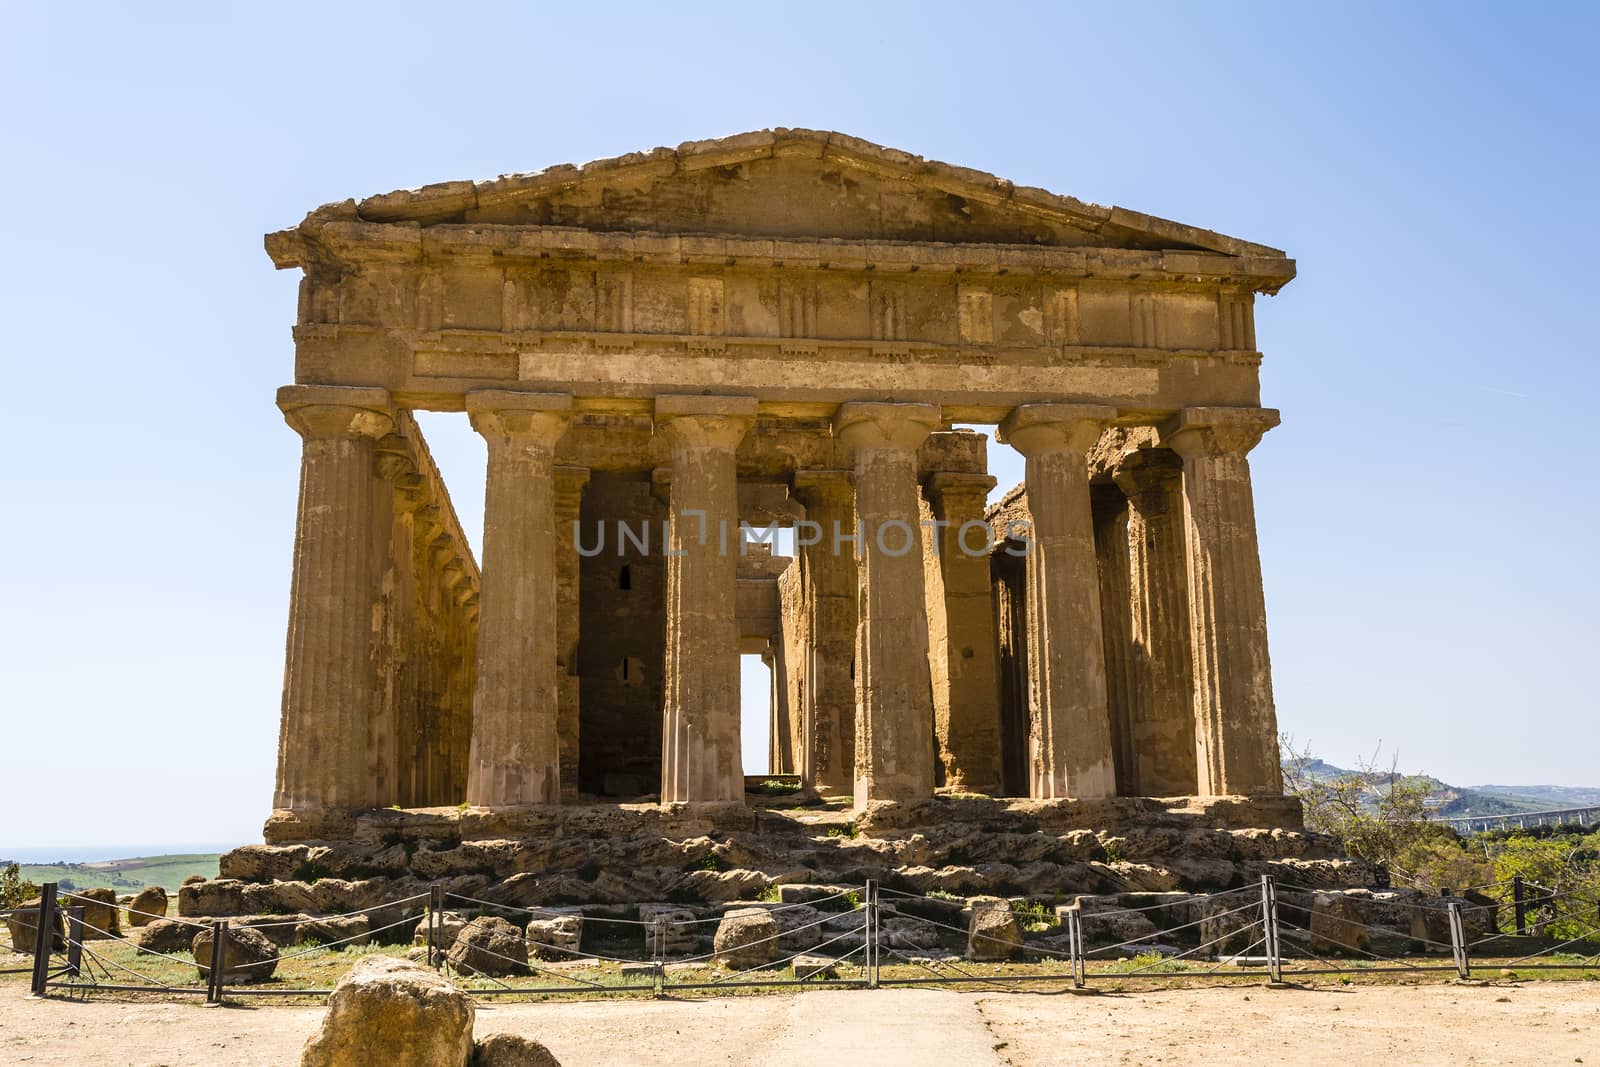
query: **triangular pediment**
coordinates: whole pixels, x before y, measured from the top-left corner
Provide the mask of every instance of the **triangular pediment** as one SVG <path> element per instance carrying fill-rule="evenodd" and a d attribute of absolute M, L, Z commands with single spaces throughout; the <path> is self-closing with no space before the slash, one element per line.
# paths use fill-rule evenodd
<path fill-rule="evenodd" d="M 836 133 L 777 129 L 653 150 L 577 166 L 567 165 L 480 182 L 450 182 L 320 209 L 306 221 L 327 215 L 380 223 L 542 225 L 615 233 L 718 234 L 770 237 L 1209 251 L 1228 255 L 1281 257 L 1279 250 L 1120 208 L 1095 205 L 1035 188 L 1021 187 L 987 173 L 933 161 Z"/>

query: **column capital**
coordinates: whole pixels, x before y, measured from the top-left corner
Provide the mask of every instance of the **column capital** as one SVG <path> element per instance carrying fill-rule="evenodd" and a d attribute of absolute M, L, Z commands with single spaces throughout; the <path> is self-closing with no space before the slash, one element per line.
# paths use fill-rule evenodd
<path fill-rule="evenodd" d="M 1233 407 L 1189 407 L 1181 410 L 1164 424 L 1159 431 L 1159 441 L 1185 459 L 1233 454 L 1242 455 L 1252 450 L 1266 432 L 1279 424 L 1281 416 L 1276 409 Z"/>
<path fill-rule="evenodd" d="M 473 390 L 466 394 L 465 404 L 473 429 L 485 437 L 521 438 L 552 446 L 565 430 L 571 417 L 572 398 L 569 394 L 528 392 L 509 390 Z"/>
<path fill-rule="evenodd" d="M 1177 454 L 1166 448 L 1140 449 L 1126 453 L 1119 459 L 1112 471 L 1112 477 L 1118 487 L 1130 498 L 1154 490 L 1166 490 L 1173 479 L 1180 476 L 1182 471 L 1182 460 Z"/>
<path fill-rule="evenodd" d="M 793 493 L 804 501 L 825 501 L 831 499 L 843 501 L 853 498 L 854 490 L 852 473 L 848 470 L 816 469 L 802 469 L 794 471 L 792 483 Z"/>
<path fill-rule="evenodd" d="M 840 405 L 833 422 L 834 435 L 853 451 L 872 450 L 892 450 L 915 451 L 941 423 L 941 411 L 937 405 L 917 403 L 881 402 L 848 402 Z"/>
<path fill-rule="evenodd" d="M 997 483 L 997 479 L 993 475 L 965 472 L 941 472 L 933 472 L 926 480 L 926 487 L 930 493 L 945 496 L 968 494 L 984 500 Z"/>
<path fill-rule="evenodd" d="M 346 438 L 380 438 L 393 431 L 394 421 L 388 390 L 379 388 L 309 385 L 288 385 L 277 390 L 276 401 L 288 424 L 305 439 Z"/>
<path fill-rule="evenodd" d="M 998 440 L 1015 448 L 1026 456 L 1065 451 L 1086 455 L 1098 440 L 1105 427 L 1117 414 L 1117 408 L 1103 405 L 1059 403 L 1038 403 L 1018 406 L 998 427 Z"/>
<path fill-rule="evenodd" d="M 735 449 L 754 424 L 758 405 L 757 398 L 746 396 L 687 395 L 671 394 L 655 397 L 655 425 L 676 444 L 729 449 Z"/>

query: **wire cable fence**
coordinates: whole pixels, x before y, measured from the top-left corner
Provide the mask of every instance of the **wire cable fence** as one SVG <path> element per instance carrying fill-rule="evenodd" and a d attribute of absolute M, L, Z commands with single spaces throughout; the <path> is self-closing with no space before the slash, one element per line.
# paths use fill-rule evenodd
<path fill-rule="evenodd" d="M 0 913 L 13 943 L 25 933 L 30 994 L 120 992 L 202 997 L 211 1005 L 233 996 L 327 996 L 335 972 L 304 967 L 373 944 L 411 944 L 410 957 L 457 978 L 474 997 L 702 993 L 799 986 L 862 987 L 940 985 L 1019 989 L 1055 984 L 1081 992 L 1131 980 L 1170 982 L 1251 978 L 1277 984 L 1308 976 L 1449 973 L 1468 979 L 1474 966 L 1521 971 L 1600 971 L 1600 908 L 1592 889 L 1552 890 L 1514 879 L 1430 898 L 1367 894 L 1358 909 L 1346 893 L 1264 877 L 1259 882 L 1209 894 L 1166 893 L 1157 903 L 1125 905 L 1125 897 L 1078 896 L 1056 907 L 1051 921 L 1038 901 L 926 895 L 869 881 L 796 901 L 727 901 L 708 916 L 679 904 L 528 906 L 447 891 L 445 887 L 334 915 L 258 920 L 144 916 L 172 920 L 190 940 L 187 958 L 171 939 L 156 945 L 120 933 L 115 919 L 101 920 L 107 902 L 44 885 L 37 903 Z M 285 963 L 301 980 L 275 976 Z"/>

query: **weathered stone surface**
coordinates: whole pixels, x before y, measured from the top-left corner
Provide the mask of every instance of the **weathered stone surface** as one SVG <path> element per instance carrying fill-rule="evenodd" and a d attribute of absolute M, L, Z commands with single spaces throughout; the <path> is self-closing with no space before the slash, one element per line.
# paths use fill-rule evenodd
<path fill-rule="evenodd" d="M 223 984 L 255 983 L 265 981 L 273 976 L 279 959 L 277 948 L 264 934 L 249 928 L 228 929 L 223 959 Z M 212 927 L 206 927 L 194 935 L 190 948 L 201 980 L 206 981 L 209 976 L 214 933 Z"/>
<path fill-rule="evenodd" d="M 469 917 L 459 912 L 441 911 L 435 933 L 436 947 L 445 952 L 451 946 L 470 921 Z M 412 944 L 426 947 L 428 941 L 428 917 L 425 913 L 413 934 Z"/>
<path fill-rule="evenodd" d="M 837 973 L 837 960 L 830 957 L 801 954 L 793 958 L 793 972 L 796 979 L 819 978 L 834 978 Z"/>
<path fill-rule="evenodd" d="M 452 969 L 464 975 L 500 976 L 525 973 L 527 968 L 527 946 L 519 929 L 508 921 L 494 916 L 480 916 L 466 925 L 449 950 L 447 960 Z"/>
<path fill-rule="evenodd" d="M 475 1012 L 471 998 L 438 973 L 409 962 L 381 956 L 364 956 L 339 980 L 329 998 L 327 1012 L 317 1033 L 308 1039 L 302 1054 L 301 1067 L 466 1067 L 473 1052 L 472 1030 Z"/>
<path fill-rule="evenodd" d="M 152 921 L 145 926 L 132 932 L 131 938 L 137 947 L 136 955 L 152 954 L 171 955 L 189 952 L 199 928 L 193 924 L 175 919 L 159 919 Z"/>
<path fill-rule="evenodd" d="M 1022 943 L 1021 929 L 1008 902 L 1000 898 L 980 897 L 970 902 L 971 916 L 969 921 L 966 957 L 972 960 L 995 960 L 1006 959 L 1013 955 Z"/>
<path fill-rule="evenodd" d="M 519 1035 L 501 1033 L 492 1035 L 476 1043 L 471 1062 L 472 1067 L 560 1067 L 559 1061 L 544 1045 L 534 1039 Z"/>
<path fill-rule="evenodd" d="M 119 938 L 121 934 L 119 919 L 120 911 L 114 890 L 109 888 L 96 888 L 62 894 L 59 903 L 63 910 L 76 906 L 83 906 L 83 941 Z"/>
<path fill-rule="evenodd" d="M 127 906 L 128 921 L 130 926 L 137 927 L 144 926 L 155 920 L 166 916 L 169 903 L 168 895 L 165 889 L 159 886 L 147 886 L 134 896 Z"/>
<path fill-rule="evenodd" d="M 1208 947 L 1208 953 L 1218 955 L 1244 951 L 1261 937 L 1262 911 L 1260 901 L 1240 893 L 1206 900 L 1203 905 L 1199 931 L 1200 942 Z"/>
<path fill-rule="evenodd" d="M 732 968 L 740 970 L 756 967 L 777 959 L 780 953 L 778 942 L 780 931 L 777 923 L 766 908 L 743 908 L 727 911 L 717 926 L 714 938 L 714 950 L 719 961 Z"/>
<path fill-rule="evenodd" d="M 530 950 L 540 958 L 552 960 L 569 959 L 579 951 L 584 923 L 582 915 L 568 915 L 552 918 L 537 918 L 530 921 L 525 929 Z"/>
<path fill-rule="evenodd" d="M 1420 950 L 1429 953 L 1447 953 L 1451 951 L 1452 940 L 1450 930 L 1449 905 L 1455 903 L 1461 907 L 1464 933 L 1468 944 L 1489 935 L 1488 914 L 1462 897 L 1426 897 L 1418 900 L 1410 910 L 1410 935 L 1417 942 Z"/>
<path fill-rule="evenodd" d="M 1344 953 L 1357 955 L 1365 953 L 1371 946 L 1371 936 L 1363 923 L 1360 910 L 1355 900 L 1341 893 L 1316 893 L 1313 897 L 1309 920 L 1311 939 L 1311 951 L 1315 953 Z"/>
<path fill-rule="evenodd" d="M 656 922 L 663 923 L 660 950 L 664 955 L 687 955 L 696 953 L 704 939 L 702 931 L 712 931 L 713 925 L 696 923 L 697 915 L 691 910 L 675 904 L 640 904 L 638 911 L 641 922 L 648 924 L 644 929 L 645 945 L 647 950 L 653 950 L 657 943 Z"/>
<path fill-rule="evenodd" d="M 13 910 L 7 917 L 9 939 L 15 952 L 32 955 L 37 943 L 39 923 L 39 901 L 35 900 Z M 57 931 L 53 945 L 55 949 L 65 948 L 65 928 L 58 910 L 55 925 Z"/>
<path fill-rule="evenodd" d="M 348 947 L 368 944 L 371 938 L 371 923 L 365 916 L 357 915 L 309 919 L 295 925 L 295 935 L 297 942 L 322 944 L 341 950 Z"/>

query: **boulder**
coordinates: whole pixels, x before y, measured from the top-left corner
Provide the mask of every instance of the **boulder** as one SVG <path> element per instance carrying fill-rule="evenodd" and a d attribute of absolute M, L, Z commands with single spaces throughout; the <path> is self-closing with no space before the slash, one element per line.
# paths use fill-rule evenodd
<path fill-rule="evenodd" d="M 266 981 L 272 977 L 279 959 L 277 948 L 264 934 L 249 928 L 229 928 L 223 958 L 223 984 L 246 984 Z M 201 980 L 208 982 L 212 950 L 213 930 L 209 925 L 195 935 L 191 943 L 191 948 Z"/>
<path fill-rule="evenodd" d="M 371 923 L 364 915 L 312 918 L 295 925 L 295 938 L 297 943 L 313 943 L 325 945 L 338 951 L 354 945 L 367 945 L 370 940 Z"/>
<path fill-rule="evenodd" d="M 188 952 L 199 929 L 197 925 L 173 919 L 157 919 L 131 933 L 138 955 L 174 955 Z"/>
<path fill-rule="evenodd" d="M 1311 936 L 1310 949 L 1313 953 L 1339 953 L 1362 954 L 1371 948 L 1371 935 L 1363 923 L 1360 908 L 1356 901 L 1342 893 L 1317 892 L 1312 898 L 1309 926 Z"/>
<path fill-rule="evenodd" d="M 475 1011 L 471 998 L 442 976 L 413 962 L 372 954 L 359 960 L 335 985 L 320 1029 L 304 1044 L 301 1067 L 366 1067 L 377 1063 L 389 1067 L 467 1067 L 473 1050 L 472 1033 Z"/>
<path fill-rule="evenodd" d="M 519 1035 L 502 1033 L 489 1036 L 475 1044 L 471 1067 L 560 1067 L 559 1062 L 547 1048 L 536 1040 Z"/>
<path fill-rule="evenodd" d="M 798 981 L 810 978 L 829 979 L 836 977 L 837 960 L 823 956 L 801 954 L 793 958 L 793 974 Z"/>
<path fill-rule="evenodd" d="M 141 927 L 166 916 L 169 900 L 166 890 L 159 886 L 147 886 L 134 896 L 127 906 L 129 927 Z"/>
<path fill-rule="evenodd" d="M 579 953 L 583 927 L 583 917 L 579 915 L 567 915 L 544 919 L 535 919 L 529 922 L 526 929 L 528 947 L 537 957 L 549 960 L 567 959 Z"/>
<path fill-rule="evenodd" d="M 14 952 L 32 955 L 36 946 L 39 921 L 39 901 L 35 900 L 12 911 L 7 919 L 9 936 Z M 59 908 L 55 913 L 55 934 L 52 946 L 52 951 L 65 949 L 64 926 Z"/>
<path fill-rule="evenodd" d="M 458 912 L 448 911 L 440 911 L 438 922 L 438 928 L 436 932 L 437 946 L 441 951 L 447 950 L 454 942 L 470 921 L 468 917 Z M 425 947 L 428 942 L 428 917 L 425 913 L 415 930 L 412 940 L 412 945 Z"/>
<path fill-rule="evenodd" d="M 695 922 L 697 916 L 691 909 L 671 904 L 641 904 L 638 909 L 639 920 L 647 925 L 643 927 L 646 951 L 653 953 L 656 949 L 656 923 L 658 919 L 665 922 L 664 944 L 658 947 L 663 955 L 686 955 L 698 953 L 702 938 L 702 932 L 708 928 L 709 924 Z"/>
<path fill-rule="evenodd" d="M 492 916 L 482 916 L 473 920 L 462 930 L 449 950 L 447 960 L 452 970 L 464 975 L 502 976 L 525 973 L 527 969 L 527 946 L 520 930 L 507 920 Z"/>
<path fill-rule="evenodd" d="M 1463 926 L 1466 942 L 1470 944 L 1489 935 L 1488 912 L 1472 905 L 1470 901 L 1456 897 L 1434 897 L 1418 903 L 1411 908 L 1410 931 L 1412 939 L 1424 943 L 1419 946 L 1424 953 L 1450 953 L 1452 944 L 1448 906 L 1452 903 L 1461 905 Z"/>
<path fill-rule="evenodd" d="M 97 888 L 62 894 L 59 904 L 64 911 L 76 906 L 83 906 L 83 941 L 115 939 L 121 936 L 119 921 L 119 907 L 114 889 L 108 888 Z"/>
<path fill-rule="evenodd" d="M 779 953 L 778 938 L 780 933 L 778 924 L 768 910 L 763 908 L 739 908 L 726 912 L 719 923 L 714 936 L 713 947 L 717 958 L 724 964 L 737 970 L 749 969 L 775 960 Z"/>
<path fill-rule="evenodd" d="M 1242 952 L 1262 937 L 1262 911 L 1260 902 L 1242 893 L 1234 893 L 1208 899 L 1201 907 L 1201 916 L 1199 924 L 1199 940 L 1211 954 L 1220 955 Z"/>
<path fill-rule="evenodd" d="M 1008 902 L 997 897 L 976 897 L 971 901 L 966 956 L 969 960 L 1003 960 L 1013 955 L 1022 943 L 1021 931 Z"/>
<path fill-rule="evenodd" d="M 1080 911 L 1084 942 L 1088 946 L 1108 946 L 1125 945 L 1133 952 L 1142 951 L 1145 941 L 1154 939 L 1159 930 L 1148 912 L 1131 910 L 1119 904 L 1115 897 L 1098 897 L 1080 896 L 1076 905 Z M 1073 905 L 1062 905 L 1054 909 L 1059 922 L 1064 925 L 1067 920 L 1067 913 Z"/>

